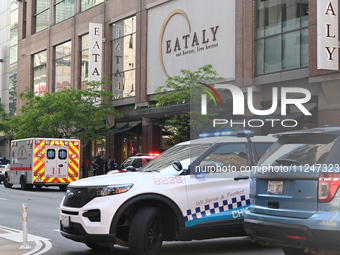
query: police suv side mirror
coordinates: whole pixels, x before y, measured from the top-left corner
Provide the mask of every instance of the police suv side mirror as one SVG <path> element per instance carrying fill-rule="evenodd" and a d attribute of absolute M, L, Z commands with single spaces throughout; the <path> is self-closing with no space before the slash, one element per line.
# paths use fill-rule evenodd
<path fill-rule="evenodd" d="M 126 169 L 126 171 L 131 171 L 132 172 L 136 171 L 135 167 L 131 166 L 128 166 Z"/>
<path fill-rule="evenodd" d="M 181 171 L 183 169 L 182 164 L 178 161 L 176 161 L 172 163 L 173 168 L 177 171 Z"/>

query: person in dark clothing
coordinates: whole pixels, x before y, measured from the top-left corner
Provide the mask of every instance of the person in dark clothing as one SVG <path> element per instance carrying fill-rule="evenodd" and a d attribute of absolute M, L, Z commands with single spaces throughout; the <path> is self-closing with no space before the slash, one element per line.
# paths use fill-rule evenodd
<path fill-rule="evenodd" d="M 97 167 L 98 165 L 97 171 L 97 175 L 103 175 L 104 173 L 104 165 L 105 163 L 102 155 L 101 154 L 97 160 Z"/>
<path fill-rule="evenodd" d="M 97 175 L 97 171 L 98 167 L 97 163 L 97 159 L 95 159 L 97 158 L 93 159 L 92 164 L 93 172 L 93 176 Z"/>
<path fill-rule="evenodd" d="M 104 174 L 107 174 L 108 170 L 108 159 L 104 159 Z"/>
<path fill-rule="evenodd" d="M 108 159 L 108 171 L 115 170 L 116 169 L 115 165 L 114 158 L 110 156 Z"/>

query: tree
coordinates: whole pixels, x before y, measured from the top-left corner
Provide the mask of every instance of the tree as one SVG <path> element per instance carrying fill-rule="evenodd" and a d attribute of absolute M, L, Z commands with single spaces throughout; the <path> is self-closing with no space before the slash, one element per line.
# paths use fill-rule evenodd
<path fill-rule="evenodd" d="M 11 126 L 10 128 L 9 118 L 9 114 L 7 113 L 3 104 L 0 104 L 0 132 L 1 132 L 10 138 L 12 137 L 10 132 Z"/>
<path fill-rule="evenodd" d="M 32 91 L 27 91 L 21 94 L 20 98 L 26 102 L 20 110 L 20 114 L 9 118 L 8 120 L 10 128 L 6 132 L 13 134 L 14 138 L 18 139 L 30 137 L 44 137 L 48 138 L 53 137 L 62 137 L 66 138 L 75 137 L 81 139 L 84 146 L 95 140 L 101 140 L 105 132 L 108 128 L 106 125 L 106 116 L 109 114 L 119 117 L 120 115 L 109 100 L 114 95 L 110 92 L 99 89 L 104 82 L 88 82 L 86 90 L 79 90 L 74 88 L 68 87 L 54 93 L 47 93 L 43 96 L 36 96 Z"/>
<path fill-rule="evenodd" d="M 202 93 L 202 84 L 213 84 L 224 81 L 224 78 L 218 76 L 217 72 L 214 70 L 212 65 L 204 65 L 203 67 L 199 67 L 196 71 L 185 70 L 181 70 L 178 76 L 169 77 L 166 81 L 164 85 L 158 87 L 155 91 L 159 94 L 156 97 L 156 107 L 170 105 L 186 103 L 190 103 L 191 110 L 181 115 L 177 115 L 165 121 L 163 128 L 171 135 L 171 141 L 175 144 L 182 141 L 186 141 L 197 137 L 202 130 L 209 131 L 212 121 L 211 123 L 212 117 L 216 115 L 210 112 L 206 115 L 202 115 L 197 109 L 200 109 L 200 97 Z"/>

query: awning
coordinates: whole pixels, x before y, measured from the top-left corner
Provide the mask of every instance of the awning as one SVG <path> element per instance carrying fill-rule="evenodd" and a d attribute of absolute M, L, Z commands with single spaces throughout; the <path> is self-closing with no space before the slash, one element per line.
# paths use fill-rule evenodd
<path fill-rule="evenodd" d="M 280 115 L 276 116 L 276 119 L 279 119 L 281 122 L 281 120 L 290 119 L 294 119 L 294 120 L 303 116 L 303 113 L 302 112 L 298 112 L 296 113 L 290 113 L 286 115 Z"/>
<path fill-rule="evenodd" d="M 188 104 L 179 104 L 177 105 L 165 106 L 159 107 L 155 107 L 140 109 L 138 109 L 124 113 L 124 118 L 134 118 L 138 117 L 155 118 L 155 119 L 160 118 L 160 119 L 169 118 L 173 116 L 182 114 L 186 112 L 190 111 L 190 105 Z"/>
<path fill-rule="evenodd" d="M 261 116 L 257 115 L 255 115 L 250 118 L 254 119 L 259 119 L 264 121 L 267 119 L 277 119 L 281 121 L 281 120 L 288 119 L 296 119 L 301 117 L 304 115 L 299 108 L 298 109 L 295 105 L 291 105 L 289 109 L 290 113 L 289 113 L 286 115 L 281 115 L 281 113 L 275 113 L 268 115 Z M 303 106 L 309 111 L 316 107 L 316 103 L 307 103 Z M 277 112 L 276 110 L 275 112 Z"/>
<path fill-rule="evenodd" d="M 114 126 L 109 129 L 108 133 L 120 133 L 128 131 L 138 126 L 139 125 L 141 125 L 141 122 L 139 121 L 137 122 L 130 122 L 118 123 Z"/>
<path fill-rule="evenodd" d="M 258 119 L 264 121 L 267 119 L 278 119 L 276 118 L 280 115 L 276 114 L 271 114 L 269 115 L 255 115 L 250 118 L 253 119 Z"/>

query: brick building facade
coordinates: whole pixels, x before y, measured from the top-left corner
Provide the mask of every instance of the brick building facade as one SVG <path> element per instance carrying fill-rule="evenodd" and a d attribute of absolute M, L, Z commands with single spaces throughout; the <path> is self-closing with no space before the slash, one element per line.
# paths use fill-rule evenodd
<path fill-rule="evenodd" d="M 164 57 L 164 64 L 171 74 L 177 71 L 170 63 L 172 61 L 179 66 L 191 69 L 204 64 L 213 64 L 222 76 L 236 84 L 246 95 L 248 86 L 252 88 L 254 108 L 267 109 L 271 106 L 272 88 L 297 87 L 308 89 L 311 93 L 311 99 L 306 106 L 313 116 L 305 116 L 292 107 L 288 109 L 287 117 L 297 119 L 298 125 L 294 128 L 307 128 L 328 125 L 332 126 L 340 125 L 339 80 L 340 76 L 338 71 L 317 70 L 317 0 L 282 0 L 278 1 L 236 0 L 218 1 L 213 4 L 205 0 L 195 1 L 194 7 L 191 0 L 76 0 L 72 1 L 60 0 L 23 0 L 18 3 L 18 43 L 17 90 L 18 94 L 28 88 L 39 93 L 52 92 L 56 91 L 65 84 L 81 89 L 86 79 L 86 57 L 87 47 L 84 43 L 89 32 L 89 23 L 99 23 L 103 25 L 103 47 L 102 74 L 112 80 L 115 87 L 106 86 L 102 89 L 113 90 L 118 96 L 112 102 L 125 117 L 107 124 L 116 132 L 106 139 L 105 155 L 115 155 L 118 162 L 137 152 L 161 151 L 166 148 L 162 145 L 162 130 L 160 125 L 165 119 L 188 109 L 184 104 L 162 109 L 151 109 L 150 106 L 155 100 L 154 88 L 162 84 L 167 77 L 159 67 L 160 55 Z M 183 22 L 183 16 L 169 16 L 173 12 L 185 13 L 191 29 L 190 36 L 203 34 L 207 36 L 210 28 L 215 26 L 218 46 L 207 55 L 195 53 L 190 56 L 172 57 L 157 46 L 165 42 L 160 42 L 160 33 L 164 33 L 165 40 L 175 42 L 176 38 L 181 40 L 183 28 L 174 24 Z M 283 126 L 271 127 L 267 121 L 259 128 L 254 128 L 257 133 L 265 134 L 284 130 Z M 125 56 L 123 64 L 118 63 L 115 52 L 119 43 L 126 45 L 123 49 Z M 70 54 L 57 55 L 59 45 L 67 49 Z M 246 111 L 245 120 L 255 118 L 251 112 Z M 116 28 L 124 25 L 123 34 Z M 18 99 L 17 108 L 22 107 L 22 102 Z M 280 120 L 279 107 L 275 113 Z M 167 17 L 171 17 L 168 23 L 164 23 Z M 59 81 L 60 76 L 68 82 Z M 39 59 L 38 63 L 33 62 L 35 57 Z M 39 70 L 45 70 L 43 76 Z M 133 77 L 131 82 L 127 77 Z"/>

